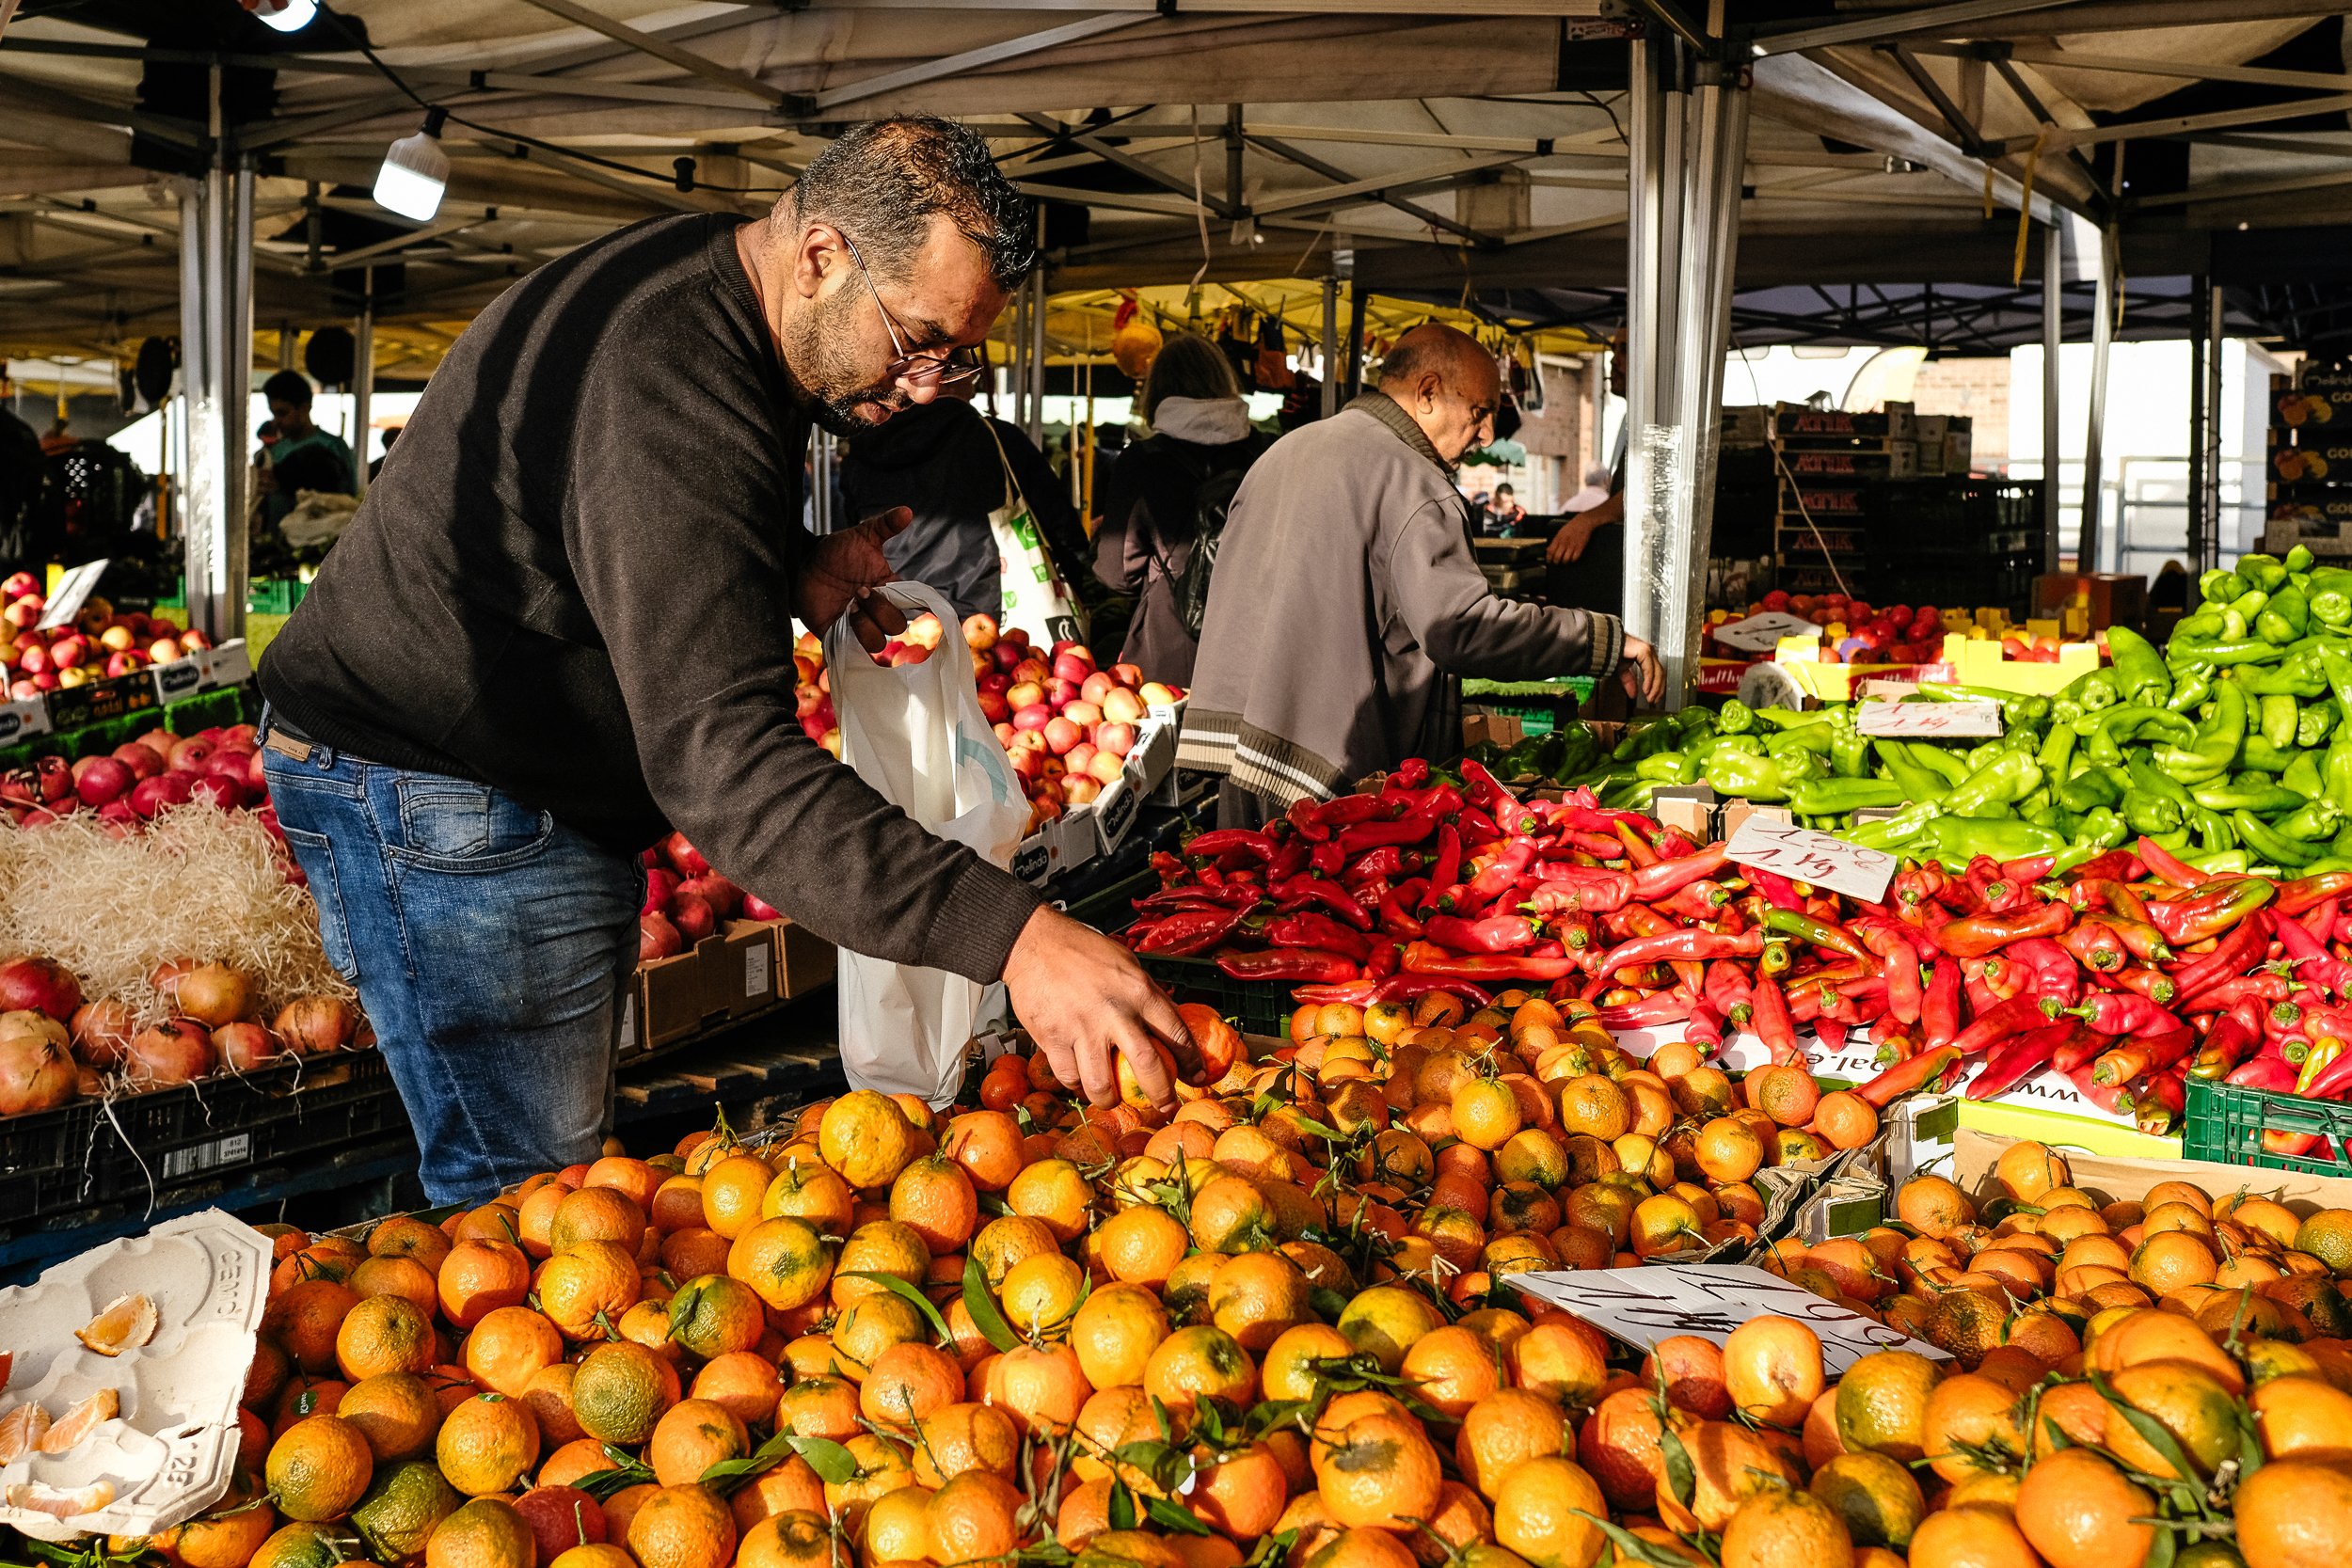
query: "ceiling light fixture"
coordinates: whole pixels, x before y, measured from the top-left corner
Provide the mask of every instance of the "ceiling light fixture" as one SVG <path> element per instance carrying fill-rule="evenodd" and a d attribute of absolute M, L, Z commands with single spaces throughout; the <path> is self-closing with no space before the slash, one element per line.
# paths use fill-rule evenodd
<path fill-rule="evenodd" d="M 373 192 L 375 202 L 394 213 L 420 223 L 429 221 L 437 214 L 444 195 L 452 166 L 438 140 L 447 117 L 444 108 L 429 107 L 421 131 L 392 142 L 378 173 Z"/>

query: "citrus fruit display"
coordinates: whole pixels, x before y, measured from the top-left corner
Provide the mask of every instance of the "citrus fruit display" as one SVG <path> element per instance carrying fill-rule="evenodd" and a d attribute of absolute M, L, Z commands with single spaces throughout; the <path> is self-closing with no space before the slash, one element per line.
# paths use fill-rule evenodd
<path fill-rule="evenodd" d="M 2016 1143 L 1970 1189 L 1933 1174 L 1899 1185 L 1886 1225 L 1817 1244 L 1758 1240 L 1758 1175 L 1867 1137 L 1869 1117 L 1789 1067 L 1735 1076 L 1672 1044 L 1637 1065 L 1599 1027 L 1521 992 L 1470 1012 L 1450 997 L 1302 1010 L 1285 1041 L 1245 1040 L 1205 1007 L 1184 1008 L 1211 1084 L 1181 1089 L 1176 1108 L 1078 1105 L 1019 1050 L 975 1071 L 957 1108 L 861 1091 L 815 1105 L 746 1143 L 722 1124 L 666 1151 L 550 1171 L 439 1224 L 396 1216 L 351 1237 L 275 1227 L 270 1307 L 240 1415 L 248 1477 L 203 1518 L 109 1550 L 185 1568 L 372 1561 L 385 1568 L 847 1568 L 1014 1562 L 1048 1568 L 1545 1568 L 1687 1561 L 1749 1568 L 2342 1564 L 2352 1544 L 2352 1213 L 2168 1180 L 2125 1203 L 2080 1188 L 2060 1151 Z M 1849 1360 L 1798 1316 L 1762 1315 L 1632 1346 L 1511 1285 L 1524 1272 L 1648 1265 L 1723 1246 L 1906 1340 Z"/>

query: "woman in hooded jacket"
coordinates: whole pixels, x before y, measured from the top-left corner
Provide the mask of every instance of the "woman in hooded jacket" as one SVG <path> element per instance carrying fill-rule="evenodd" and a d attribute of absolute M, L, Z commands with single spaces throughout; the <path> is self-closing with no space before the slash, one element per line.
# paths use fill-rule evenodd
<path fill-rule="evenodd" d="M 1136 605 L 1120 660 L 1138 666 L 1148 679 L 1182 687 L 1190 685 L 1199 644 L 1184 619 L 1179 591 L 1198 527 L 1204 488 L 1215 501 L 1229 500 L 1238 478 L 1272 443 L 1272 437 L 1253 428 L 1232 368 L 1219 350 L 1197 334 L 1168 333 L 1145 379 L 1142 412 L 1153 434 L 1124 451 L 1104 481 L 1102 520 L 1094 538 L 1094 575 L 1109 588 L 1136 594 Z"/>

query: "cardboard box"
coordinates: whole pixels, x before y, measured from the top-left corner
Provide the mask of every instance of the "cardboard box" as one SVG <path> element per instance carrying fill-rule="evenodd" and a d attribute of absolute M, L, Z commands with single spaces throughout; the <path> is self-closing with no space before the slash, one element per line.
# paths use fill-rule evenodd
<path fill-rule="evenodd" d="M 1774 436 L 1782 441 L 1859 437 L 1914 438 L 1914 404 L 1890 401 L 1882 412 L 1867 413 L 1814 409 L 1807 405 L 1782 404 L 1774 408 Z"/>
<path fill-rule="evenodd" d="M 2095 630 L 2117 625 L 2137 627 L 2146 616 L 2146 578 L 2137 575 L 2089 573 L 2051 573 L 2036 577 L 2032 602 L 2037 615 L 2056 618 L 2075 602 L 2079 593 L 2088 593 L 2090 629 Z"/>
<path fill-rule="evenodd" d="M 2249 1167 L 2185 1159 L 2105 1157 L 2059 1148 L 2069 1166 L 2071 1183 L 2096 1197 L 2112 1202 L 2135 1202 L 2161 1181 L 2185 1180 L 2217 1198 L 2245 1190 L 2274 1198 L 2302 1216 L 2324 1208 L 2352 1208 L 2352 1179 L 2324 1177 L 2285 1170 Z M 2001 1153 L 2019 1140 L 1962 1126 L 1955 1135 L 1952 1179 L 1964 1190 L 1981 1198 L 1998 1193 L 1991 1173 Z"/>
<path fill-rule="evenodd" d="M 136 673 L 94 681 L 78 687 L 63 688 L 44 694 L 51 725 L 57 730 L 70 730 L 157 708 L 160 705 L 158 673 L 144 670 Z M 179 696 L 191 695 L 200 688 L 200 672 L 192 660 L 184 662 L 195 678 Z"/>
<path fill-rule="evenodd" d="M 635 973 L 635 1039 L 632 1047 L 625 1044 L 624 1054 L 658 1049 L 695 1033 L 703 1024 L 707 990 L 704 978 L 704 966 L 699 945 L 675 956 L 641 964 Z M 715 935 L 705 942 L 721 941 Z"/>
<path fill-rule="evenodd" d="M 697 949 L 703 956 L 706 990 L 705 1018 L 739 1018 L 766 1009 L 777 1003 L 775 923 L 738 919 L 725 922 L 715 937 Z"/>
<path fill-rule="evenodd" d="M 833 984 L 837 971 L 838 951 L 833 943 L 787 919 L 772 925 L 777 999 L 788 1001 Z"/>
<path fill-rule="evenodd" d="M 2307 523 L 2294 516 L 2269 519 L 2263 534 L 2263 550 L 2281 557 L 2297 545 L 2307 547 L 2315 557 L 2325 560 L 2341 560 L 2352 557 L 2352 537 L 2323 522 Z"/>
<path fill-rule="evenodd" d="M 1970 473 L 1973 464 L 1973 432 L 1964 426 L 1964 421 L 1956 420 L 1955 424 L 1963 427 L 1949 430 L 1944 439 L 1943 470 L 1948 476 L 1960 477 Z"/>

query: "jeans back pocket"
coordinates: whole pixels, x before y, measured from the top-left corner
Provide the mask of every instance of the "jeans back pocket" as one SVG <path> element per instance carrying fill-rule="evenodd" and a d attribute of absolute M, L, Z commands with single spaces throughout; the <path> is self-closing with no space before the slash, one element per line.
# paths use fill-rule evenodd
<path fill-rule="evenodd" d="M 281 824 L 281 831 L 308 881 L 308 888 L 317 910 L 322 946 L 334 968 L 348 983 L 358 984 L 361 978 L 350 937 L 348 919 L 341 893 L 331 841 L 324 834 Z"/>

